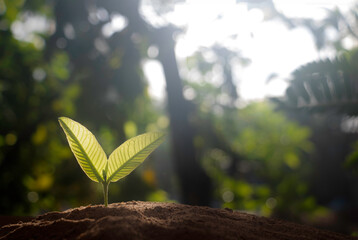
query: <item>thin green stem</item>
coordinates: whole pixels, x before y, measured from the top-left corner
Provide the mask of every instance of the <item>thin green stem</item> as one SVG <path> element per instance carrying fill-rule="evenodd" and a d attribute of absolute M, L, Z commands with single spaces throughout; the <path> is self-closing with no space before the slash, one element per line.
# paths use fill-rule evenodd
<path fill-rule="evenodd" d="M 103 184 L 102 182 L 103 187 L 104 199 L 104 204 L 106 208 L 108 205 L 108 187 L 109 183 L 104 182 Z"/>

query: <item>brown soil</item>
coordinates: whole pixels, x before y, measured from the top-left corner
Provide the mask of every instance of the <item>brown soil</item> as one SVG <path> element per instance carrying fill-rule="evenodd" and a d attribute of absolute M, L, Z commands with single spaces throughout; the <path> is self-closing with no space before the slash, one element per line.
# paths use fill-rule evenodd
<path fill-rule="evenodd" d="M 259 240 L 294 240 L 298 239 L 313 240 L 340 240 L 347 239 L 358 240 L 358 238 L 347 236 L 306 226 L 286 222 L 239 212 L 234 212 L 228 209 L 217 209 L 170 203 L 136 202 L 110 204 L 107 209 L 102 205 L 89 206 L 72 209 L 62 212 L 51 212 L 40 216 L 32 220 L 4 225 L 0 229 L 0 239 L 103 239 L 107 240 L 114 239 L 125 240 L 129 239 L 142 240 L 153 239 L 157 240 L 184 239 L 199 239 L 208 240 L 212 239 Z"/>

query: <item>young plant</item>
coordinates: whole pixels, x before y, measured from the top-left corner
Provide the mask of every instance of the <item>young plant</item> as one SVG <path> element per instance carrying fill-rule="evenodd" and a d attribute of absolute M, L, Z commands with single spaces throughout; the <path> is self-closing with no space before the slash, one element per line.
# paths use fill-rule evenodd
<path fill-rule="evenodd" d="M 104 205 L 108 207 L 108 186 L 110 182 L 115 182 L 129 174 L 145 160 L 149 154 L 155 150 L 164 140 L 164 133 L 156 132 L 146 133 L 129 139 L 112 152 L 108 159 L 104 151 L 92 133 L 86 128 L 77 122 L 65 117 L 60 117 L 59 122 L 65 133 L 70 147 L 79 164 L 82 169 L 90 179 L 103 185 L 104 199 Z"/>

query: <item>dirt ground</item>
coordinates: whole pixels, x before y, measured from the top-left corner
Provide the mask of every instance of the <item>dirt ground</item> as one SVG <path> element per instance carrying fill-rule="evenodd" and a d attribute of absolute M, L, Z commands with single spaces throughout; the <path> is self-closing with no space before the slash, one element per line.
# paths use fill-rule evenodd
<path fill-rule="evenodd" d="M 358 240 L 358 238 L 343 235 L 310 227 L 253 215 L 226 209 L 215 209 L 207 207 L 201 207 L 170 203 L 141 202 L 133 201 L 131 202 L 110 204 L 107 209 L 102 205 L 89 206 L 72 209 L 62 212 L 51 212 L 32 219 L 28 218 L 20 222 L 15 223 L 18 219 L 13 217 L 9 219 L 0 218 L 0 223 L 3 224 L 0 229 L 0 239 L 34 239 L 38 240 L 45 239 L 98 239 L 145 240 L 154 239 L 158 240 L 185 239 L 208 240 L 212 239 L 259 240 L 295 240 L 299 239 L 310 240 L 346 240 L 353 239 Z"/>

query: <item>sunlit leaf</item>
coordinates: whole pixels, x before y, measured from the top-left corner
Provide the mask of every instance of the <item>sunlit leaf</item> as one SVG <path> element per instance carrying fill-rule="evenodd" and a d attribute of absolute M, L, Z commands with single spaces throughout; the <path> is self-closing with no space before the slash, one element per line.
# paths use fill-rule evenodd
<path fill-rule="evenodd" d="M 106 165 L 107 159 L 106 155 L 102 148 L 97 141 L 94 135 L 86 128 L 80 124 L 70 119 L 62 116 L 59 120 L 60 124 L 64 131 L 71 149 L 75 156 L 78 162 L 82 169 L 90 179 L 96 182 L 103 182 L 104 180 L 102 172 Z"/>
<path fill-rule="evenodd" d="M 125 142 L 114 151 L 110 156 L 108 162 L 108 182 L 115 182 L 124 177 L 130 173 L 139 165 L 145 160 L 148 155 L 152 152 L 163 142 L 165 133 L 155 132 L 151 133 L 146 133 L 130 139 Z"/>

